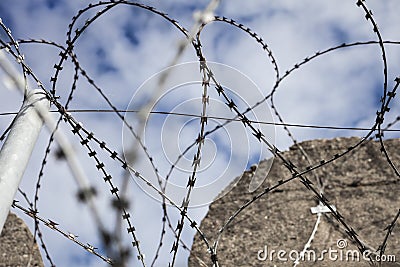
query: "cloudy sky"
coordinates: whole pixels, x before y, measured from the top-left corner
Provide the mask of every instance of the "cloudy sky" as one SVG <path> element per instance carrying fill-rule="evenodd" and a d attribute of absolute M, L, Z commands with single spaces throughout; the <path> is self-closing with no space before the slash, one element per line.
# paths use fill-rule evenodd
<path fill-rule="evenodd" d="M 143 147 L 138 143 L 118 116 L 111 112 L 94 112 L 89 110 L 110 110 L 110 106 L 84 77 L 80 75 L 70 110 L 88 110 L 70 113 L 87 129 L 106 142 L 109 148 L 121 153 L 135 151 L 135 161 L 131 164 L 147 179 L 157 185 L 157 174 L 164 180 L 174 164 L 166 194 L 179 205 L 186 193 L 187 180 L 193 169 L 192 162 L 197 146 L 190 148 L 177 164 L 176 159 L 196 140 L 199 133 L 202 108 L 202 78 L 194 49 L 189 45 L 174 62 L 185 36 L 172 24 L 158 15 L 138 7 L 121 4 L 112 8 L 93 22 L 76 41 L 74 51 L 81 66 L 113 105 L 118 110 L 152 110 L 164 114 L 129 113 L 125 119 L 141 136 Z M 383 91 L 383 63 L 380 48 L 376 43 L 339 49 L 322 55 L 301 66 L 282 80 L 274 96 L 274 103 L 284 122 L 293 124 L 368 128 L 373 125 Z M 257 33 L 268 46 L 276 61 L 280 77 L 293 67 L 317 52 L 345 43 L 377 41 L 370 22 L 365 19 L 365 12 L 352 1 L 320 1 L 314 0 L 292 1 L 241 1 L 232 0 L 220 2 L 213 14 L 233 19 Z M 211 85 L 207 110 L 209 118 L 205 131 L 210 131 L 219 125 L 219 130 L 207 136 L 202 152 L 202 158 L 189 215 L 199 222 L 207 211 L 207 206 L 222 188 L 251 165 L 270 155 L 266 146 L 261 146 L 249 130 L 239 121 L 222 126 L 228 118 L 236 117 Z M 267 52 L 247 33 L 227 23 L 211 22 L 201 33 L 202 51 L 216 77 L 242 112 L 261 100 L 270 93 L 276 81 L 276 73 Z M 79 240 L 101 248 L 101 242 L 96 233 L 96 225 L 87 207 L 76 199 L 77 186 L 65 162 L 54 157 L 58 146 L 54 144 L 45 169 L 39 196 L 39 215 L 58 222 L 61 228 L 79 236 Z M 85 8 L 89 2 L 59 0 L 1 0 L 0 5 L 0 17 L 16 39 L 42 39 L 64 45 L 67 39 L 68 26 L 79 10 Z M 127 189 L 132 219 L 147 264 L 152 263 L 159 241 L 162 223 L 161 205 L 156 192 L 131 177 Z M 65 123 L 60 128 L 68 136 L 87 175 L 98 192 L 97 205 L 104 223 L 112 230 L 115 220 L 115 213 L 111 206 L 112 197 L 93 161 Z M 45 243 L 55 264 L 59 266 L 99 266 L 103 262 L 58 234 L 43 227 Z M 59 49 L 49 45 L 31 43 L 20 46 L 26 62 L 48 90 L 52 89 L 50 80 L 55 71 L 53 67 L 59 60 Z M 365 3 L 372 11 L 383 39 L 389 41 L 400 41 L 398 3 L 394 0 L 370 0 Z M 141 1 L 167 14 L 188 30 L 193 29 L 197 12 L 206 8 L 208 1 Z M 49 136 L 49 130 L 43 130 L 21 185 L 22 189 L 33 199 L 37 178 Z M 289 127 L 293 135 L 299 141 L 318 138 L 331 138 L 337 136 L 363 136 L 367 131 L 342 129 L 333 130 L 297 127 Z M 282 127 L 256 123 L 268 140 L 283 151 L 293 143 Z M 61 103 L 66 103 L 74 77 L 74 65 L 68 60 L 58 78 L 56 92 Z M 395 44 L 385 45 L 388 68 L 388 89 L 393 88 L 394 78 L 400 75 L 400 48 Z M 23 99 L 19 92 L 8 89 L 1 84 L 0 113 L 17 112 Z M 280 122 L 266 101 L 250 112 L 249 119 L 264 122 Z M 99 149 L 98 153 L 117 186 L 122 184 L 123 172 L 119 165 Z M 173 255 L 169 253 L 174 240 L 169 228 L 156 266 L 167 266 Z M 74 24 L 73 32 L 96 14 L 102 8 L 93 8 L 84 13 Z M 399 115 L 399 104 L 395 99 L 385 120 L 387 124 Z M 187 266 L 188 251 L 179 248 L 176 266 Z M 185 227 L 182 240 L 190 247 L 194 233 L 189 227 Z M 1 132 L 7 127 L 14 116 L 2 114 L 0 118 Z M 169 208 L 171 222 L 175 228 L 179 217 L 175 208 Z M 19 213 L 31 227 L 32 223 L 28 216 Z M 0 40 L 8 41 L 7 36 L 1 31 Z M 195 116 L 166 115 L 171 112 Z M 168 77 L 160 87 L 160 82 L 166 73 Z M 398 137 L 394 131 L 385 137 Z M 132 240 L 123 232 L 128 245 Z M 26 205 L 20 194 L 16 198 Z M 6 80 L 0 72 L 0 79 Z"/>

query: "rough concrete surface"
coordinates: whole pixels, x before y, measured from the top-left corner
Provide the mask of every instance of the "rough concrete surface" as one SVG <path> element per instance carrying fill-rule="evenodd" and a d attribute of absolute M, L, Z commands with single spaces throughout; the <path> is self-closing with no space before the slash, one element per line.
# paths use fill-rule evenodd
<path fill-rule="evenodd" d="M 309 210 L 319 204 L 312 192 L 296 179 L 265 195 L 244 209 L 232 222 L 223 233 L 218 242 L 217 255 L 219 266 L 295 266 L 289 255 L 293 258 L 302 250 L 312 234 L 318 216 Z M 389 165 L 384 155 L 380 150 L 381 146 L 376 140 L 368 142 L 345 156 L 306 175 L 317 188 L 317 176 L 322 181 L 326 198 L 333 204 L 344 218 L 345 223 L 356 231 L 358 237 L 371 251 L 376 250 L 383 241 L 387 231 L 383 231 L 394 219 L 400 207 L 400 186 L 399 179 Z M 292 177 L 279 159 L 275 159 L 269 172 L 268 161 L 261 162 L 255 174 L 256 178 L 264 181 L 261 187 L 251 194 L 248 189 L 251 177 L 250 172 L 245 172 L 241 178 L 236 180 L 237 184 L 223 197 L 211 204 L 207 215 L 199 226 L 212 246 L 220 228 L 246 201 L 263 191 L 263 188 L 277 184 L 279 180 Z M 368 261 L 356 257 L 358 252 L 357 247 L 345 232 L 343 228 L 330 213 L 323 213 L 307 255 L 312 259 L 315 251 L 316 258 L 320 258 L 325 249 L 323 260 L 301 260 L 298 266 L 371 266 Z M 327 159 L 357 143 L 358 138 L 337 138 L 330 140 L 320 140 L 306 141 L 300 144 L 314 164 Z M 210 255 L 204 242 L 197 233 L 195 237 L 189 261 L 189 266 L 212 266 Z M 400 266 L 400 217 L 388 240 L 384 255 L 390 257 L 394 255 L 397 261 L 383 262 L 381 266 Z M 283 153 L 284 157 L 291 160 L 301 170 L 308 166 L 306 158 L 302 155 L 299 147 L 293 146 L 289 151 Z M 400 164 L 400 139 L 385 140 L 385 145 L 394 164 Z M 277 255 L 278 250 L 284 250 L 280 260 Z M 273 249 L 275 253 L 270 256 Z"/>
<path fill-rule="evenodd" d="M 2 232 L 0 236 L 0 267 L 24 267 L 28 266 L 33 267 L 44 267 L 43 263 L 37 244 L 33 242 L 33 237 L 31 232 L 22 219 L 18 218 L 14 213 L 10 213 L 7 219 Z"/>

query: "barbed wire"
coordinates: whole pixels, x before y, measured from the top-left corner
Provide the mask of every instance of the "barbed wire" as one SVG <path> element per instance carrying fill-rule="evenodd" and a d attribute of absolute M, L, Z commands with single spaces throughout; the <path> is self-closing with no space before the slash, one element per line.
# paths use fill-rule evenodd
<path fill-rule="evenodd" d="M 13 206 L 35 220 L 34 237 L 39 239 L 47 260 L 52 267 L 56 265 L 50 254 L 50 249 L 46 246 L 41 227 L 47 227 L 108 264 L 116 266 L 126 266 L 134 252 L 140 266 L 147 266 L 144 254 L 151 254 L 142 247 L 136 226 L 141 216 L 132 216 L 129 211 L 131 200 L 127 194 L 130 180 L 137 179 L 144 183 L 144 187 L 160 197 L 161 215 L 161 232 L 153 258 L 149 261 L 151 266 L 155 266 L 160 258 L 161 249 L 165 244 L 167 229 L 172 233 L 169 267 L 176 266 L 179 248 L 189 251 L 189 247 L 183 240 L 183 231 L 187 228 L 192 229 L 199 235 L 207 250 L 213 266 L 219 266 L 218 247 L 221 237 L 242 212 L 255 203 L 283 186 L 296 180 L 300 181 L 319 205 L 327 207 L 334 220 L 329 216 L 328 222 L 339 227 L 362 253 L 372 249 L 382 257 L 400 214 L 400 209 L 385 229 L 386 233 L 378 248 L 373 248 L 358 233 L 338 209 L 334 209 L 324 190 L 329 179 L 322 180 L 315 171 L 355 151 L 374 138 L 379 140 L 381 151 L 398 181 L 400 174 L 385 145 L 384 132 L 400 132 L 393 128 L 400 120 L 400 115 L 385 126 L 384 122 L 400 85 L 400 76 L 394 78 L 394 85 L 389 90 L 389 78 L 386 45 L 399 45 L 400 41 L 384 39 L 372 12 L 364 0 L 358 0 L 355 5 L 361 9 L 377 40 L 351 42 L 329 47 L 303 59 L 284 72 L 280 71 L 278 60 L 271 47 L 258 33 L 234 19 L 213 14 L 219 4 L 212 1 L 203 12 L 197 13 L 197 21 L 189 32 L 178 21 L 152 6 L 125 0 L 111 0 L 88 4 L 73 16 L 67 29 L 65 45 L 42 39 L 16 40 L 9 29 L 0 21 L 0 26 L 6 32 L 7 40 L 0 39 L 0 48 L 20 66 L 25 96 L 30 87 L 28 80 L 32 79 L 43 92 L 54 107 L 50 114 L 57 114 L 58 118 L 51 129 L 35 185 L 33 200 L 24 192 L 19 190 L 29 208 L 23 206 L 14 201 Z M 171 75 L 170 69 L 162 75 L 152 97 L 132 109 L 120 109 L 82 65 L 75 51 L 79 40 L 94 23 L 117 6 L 126 6 L 142 9 L 162 18 L 182 35 L 184 41 L 179 44 L 171 65 L 177 64 L 186 46 L 191 46 L 198 60 L 201 94 L 200 114 L 181 112 L 151 110 L 163 91 L 166 78 Z M 383 73 L 382 95 L 373 126 L 365 127 L 301 124 L 297 123 L 287 123 L 279 110 L 279 104 L 275 102 L 275 97 L 285 79 L 314 60 L 328 54 L 352 47 L 362 47 L 372 44 L 380 48 Z M 205 140 L 228 125 L 238 122 L 265 148 L 291 173 L 291 177 L 284 177 L 244 202 L 223 224 L 213 236 L 207 236 L 188 212 L 205 150 Z M 63 230 L 54 220 L 40 218 L 38 203 L 48 160 L 57 141 L 55 136 L 61 124 L 68 125 L 76 141 L 87 152 L 103 183 L 107 184 L 113 201 L 113 208 L 118 215 L 117 226 L 126 223 L 125 235 L 129 236 L 131 245 L 125 246 L 118 226 L 113 233 L 105 229 L 104 222 L 95 206 L 97 190 L 95 186 L 81 184 L 76 197 L 90 207 L 96 222 L 102 247 L 109 256 L 99 253 L 95 246 L 79 241 L 77 235 Z M 242 108 L 238 100 L 233 97 L 213 69 L 202 46 L 202 32 L 216 22 L 223 23 L 247 34 L 248 38 L 260 46 L 273 69 L 275 77 L 274 84 L 267 95 L 246 108 Z M 143 140 L 143 130 L 147 118 L 143 114 L 176 116 L 198 119 L 199 123 L 196 135 L 169 166 L 167 174 L 163 177 L 153 154 Z M 355 144 L 323 159 L 312 159 L 292 132 L 293 128 L 355 131 L 365 133 Z M 111 113 L 122 123 L 136 142 L 123 155 L 114 147 L 110 146 L 75 116 L 82 113 Z M 48 46 L 59 50 L 59 58 L 53 67 L 53 74 L 50 78 L 50 89 L 46 88 L 26 62 L 20 45 L 34 45 Z M 260 125 L 280 126 L 308 163 L 305 168 L 287 158 L 268 136 Z M 169 180 L 178 163 L 195 149 L 185 191 L 181 202 L 177 202 L 168 192 Z M 100 109 L 70 108 L 79 86 L 77 81 L 82 77 L 108 107 Z M 59 98 L 60 78 L 68 61 L 73 65 L 72 83 L 65 104 Z M 267 102 L 278 122 L 252 119 L 248 114 Z M 214 93 L 233 117 L 210 115 L 210 97 Z M 157 180 L 153 183 L 147 173 L 138 170 L 136 155 L 140 149 Z M 109 169 L 110 162 L 118 162 L 124 173 L 123 185 L 119 188 Z M 323 214 L 318 212 L 314 226 L 308 239 L 304 240 L 303 253 L 310 247 L 318 230 Z M 135 114 L 140 120 L 139 128 L 127 120 L 126 114 Z M 178 221 L 175 227 L 167 205 L 178 212 Z M 61 147 L 55 151 L 59 159 L 63 160 L 67 152 Z M 1 132 L 0 141 L 4 140 L 14 121 Z M 222 122 L 213 128 L 208 126 L 210 119 Z M 0 116 L 15 116 L 16 112 L 2 111 Z M 20 78 L 9 75 L 14 81 Z M 374 263 L 373 257 L 369 256 L 370 262 Z M 297 267 L 298 259 L 292 263 Z"/>
<path fill-rule="evenodd" d="M 276 126 L 283 126 L 297 128 L 323 129 L 326 130 L 340 130 L 363 131 L 370 131 L 370 128 L 364 127 L 341 126 L 325 125 L 300 124 L 290 123 L 278 123 L 280 122 L 253 120 L 249 119 L 250 122 L 258 124 L 262 124 Z M 98 109 L 68 109 L 65 111 L 72 114 L 75 113 L 112 113 L 117 112 L 122 114 L 133 113 L 138 113 L 138 110 L 126 110 Z M 168 115 L 181 116 L 192 118 L 201 118 L 201 115 L 186 113 L 173 112 L 161 111 L 151 111 L 150 114 Z M 389 123 L 382 131 L 389 132 L 399 132 L 400 129 L 392 129 L 393 126 L 400 121 L 400 116 L 395 118 L 393 122 Z M 217 116 L 204 116 L 208 119 L 221 120 L 229 122 L 240 122 L 241 120 L 237 118 L 232 118 Z M 10 116 L 17 115 L 17 112 L 2 112 L 0 116 Z M 57 113 L 58 111 L 51 110 L 52 113 Z"/>

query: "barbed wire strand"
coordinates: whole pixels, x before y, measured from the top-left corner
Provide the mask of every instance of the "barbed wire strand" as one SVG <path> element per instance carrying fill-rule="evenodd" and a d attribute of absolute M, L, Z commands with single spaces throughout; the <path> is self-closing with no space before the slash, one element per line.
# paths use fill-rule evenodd
<path fill-rule="evenodd" d="M 196 231 L 206 246 L 214 266 L 219 266 L 217 251 L 219 240 L 230 224 L 248 207 L 266 195 L 278 189 L 285 184 L 297 179 L 308 189 L 320 205 L 326 206 L 340 227 L 361 252 L 371 248 L 346 221 L 338 210 L 333 209 L 324 193 L 325 184 L 318 176 L 315 171 L 354 151 L 361 146 L 372 140 L 373 133 L 378 132 L 374 137 L 379 140 L 382 152 L 398 179 L 400 175 L 384 144 L 383 133 L 400 131 L 392 128 L 399 121 L 400 116 L 382 128 L 385 116 L 390 111 L 390 103 L 394 99 L 400 83 L 400 77 L 396 78 L 392 90 L 388 92 L 388 71 L 385 44 L 400 44 L 396 41 L 384 41 L 371 11 L 363 0 L 357 0 L 356 5 L 362 9 L 378 40 L 362 42 L 346 43 L 320 51 L 296 64 L 281 76 L 277 62 L 270 48 L 256 32 L 232 19 L 213 15 L 220 1 L 211 1 L 205 10 L 196 14 L 197 19 L 191 31 L 187 31 L 174 19 L 151 6 L 124 0 L 111 0 L 90 4 L 77 12 L 68 26 L 66 47 L 50 41 L 37 39 L 16 41 L 7 27 L 1 21 L 0 24 L 10 40 L 6 42 L 0 39 L 0 50 L 4 50 L 15 59 L 22 69 L 21 79 L 15 71 L 6 73 L 25 93 L 28 89 L 28 77 L 31 77 L 44 92 L 59 114 L 59 120 L 50 124 L 51 133 L 37 181 L 33 204 L 28 198 L 26 194 L 21 192 L 30 207 L 26 209 L 14 202 L 13 206 L 21 210 L 35 220 L 35 229 L 51 266 L 55 266 L 48 253 L 38 226 L 40 221 L 47 227 L 56 231 L 91 253 L 108 263 L 123 266 L 127 263 L 129 248 L 123 248 L 116 226 L 114 235 L 107 232 L 101 224 L 101 219 L 95 207 L 93 200 L 96 190 L 81 179 L 74 163 L 70 165 L 79 186 L 78 196 L 91 207 L 92 214 L 99 228 L 103 243 L 115 242 L 119 248 L 117 253 L 113 253 L 115 261 L 97 253 L 95 247 L 76 240 L 75 235 L 60 230 L 56 222 L 38 217 L 37 203 L 45 165 L 54 139 L 58 140 L 58 126 L 62 121 L 70 125 L 73 134 L 78 137 L 80 143 L 88 152 L 88 156 L 93 159 L 98 170 L 104 176 L 104 180 L 110 187 L 111 195 L 115 198 L 114 207 L 122 216 L 128 226 L 127 231 L 133 238 L 132 246 L 136 250 L 138 259 L 145 267 L 144 254 L 139 246 L 139 241 L 127 210 L 129 202 L 125 195 L 128 179 L 124 179 L 121 192 L 113 183 L 112 177 L 106 169 L 106 164 L 96 155 L 103 151 L 113 160 L 120 162 L 126 178 L 130 172 L 161 197 L 163 214 L 160 239 L 151 266 L 156 264 L 165 235 L 166 224 L 172 230 L 175 239 L 171 248 L 172 257 L 169 266 L 175 266 L 179 245 L 184 249 L 190 250 L 182 240 L 182 235 L 186 220 L 190 223 L 190 227 Z M 179 45 L 172 63 L 177 63 L 187 45 L 191 44 L 198 58 L 202 80 L 202 115 L 157 111 L 140 107 L 136 110 L 121 110 L 116 107 L 103 91 L 79 64 L 79 60 L 73 52 L 76 42 L 95 21 L 118 5 L 125 5 L 138 7 L 160 16 L 179 30 L 186 38 Z M 377 112 L 375 122 L 370 128 L 310 125 L 285 123 L 274 101 L 274 96 L 284 79 L 310 61 L 340 49 L 371 44 L 379 45 L 382 54 L 383 72 L 383 94 L 380 108 Z M 205 137 L 233 122 L 241 122 L 253 135 L 261 143 L 291 172 L 291 177 L 279 180 L 276 184 L 266 188 L 239 207 L 224 223 L 216 234 L 213 246 L 188 213 L 191 193 L 194 189 Z M 275 83 L 270 93 L 251 107 L 241 111 L 219 82 L 209 66 L 202 50 L 200 35 L 205 26 L 215 21 L 226 23 L 245 32 L 260 45 L 266 53 L 275 72 Z M 141 141 L 141 132 L 136 132 L 123 115 L 129 112 L 137 112 L 140 118 L 144 111 L 147 114 L 162 114 L 200 118 L 200 126 L 196 140 L 179 154 L 175 162 L 170 166 L 169 171 L 163 183 L 151 153 Z M 122 121 L 146 155 L 157 178 L 158 188 L 132 166 L 134 162 L 110 148 L 73 117 L 73 112 L 112 112 Z M 312 164 L 312 160 L 290 130 L 290 126 L 314 129 L 348 130 L 368 132 L 353 145 L 325 159 L 319 159 L 317 164 Z M 19 48 L 20 43 L 37 43 L 51 45 L 60 49 L 60 60 L 54 66 L 55 71 L 50 80 L 52 90 L 46 91 L 39 79 L 24 61 L 24 57 Z M 181 205 L 174 202 L 166 193 L 168 179 L 179 162 L 195 145 L 197 147 L 192 166 L 192 172 L 189 178 L 186 193 Z M 293 143 L 305 158 L 308 166 L 301 170 L 281 153 L 279 149 L 266 138 L 265 134 L 255 125 L 266 124 L 283 127 Z M 99 94 L 112 110 L 68 110 L 68 105 L 72 100 L 76 87 L 76 82 L 81 74 L 86 80 Z M 56 96 L 58 79 L 69 56 L 75 68 L 72 86 L 66 104 L 61 104 Z M 214 85 L 216 91 L 233 115 L 232 119 L 214 116 L 207 116 L 207 110 L 210 85 Z M 247 119 L 246 114 L 268 100 L 279 122 L 265 122 Z M 378 249 L 381 257 L 400 214 L 400 210 L 386 229 L 386 235 Z M 168 202 L 181 214 L 177 225 L 174 230 L 166 208 Z M 318 213 L 312 232 L 304 247 L 303 252 L 311 245 L 321 220 L 321 213 Z M 225 121 L 211 130 L 205 130 L 209 118 Z M 93 9 L 100 9 L 91 17 L 84 19 L 83 26 L 76 26 L 80 18 Z M 158 90 L 162 89 L 168 73 L 160 78 Z M 311 180 L 304 175 L 312 174 L 317 183 L 314 187 Z M 0 140 L 6 136 L 9 127 L 2 132 Z M 2 60 L 0 65 L 3 69 L 7 61 Z M 92 147 L 92 142 L 97 143 L 97 150 Z M 3 112 L 2 116 L 15 114 Z M 60 145 L 65 155 L 69 153 Z M 206 264 L 197 257 L 201 264 Z M 299 261 L 294 261 L 295 267 Z M 152 105 L 150 100 L 147 105 Z"/>

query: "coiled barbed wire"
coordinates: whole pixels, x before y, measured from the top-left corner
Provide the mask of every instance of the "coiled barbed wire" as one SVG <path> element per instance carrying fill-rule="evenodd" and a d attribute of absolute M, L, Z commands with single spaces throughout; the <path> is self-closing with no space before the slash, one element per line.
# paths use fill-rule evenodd
<path fill-rule="evenodd" d="M 141 218 L 132 217 L 128 211 L 130 200 L 119 191 L 100 154 L 120 163 L 123 170 L 129 170 L 162 198 L 162 230 L 155 255 L 150 265 L 155 267 L 168 225 L 175 239 L 172 244 L 170 266 L 175 266 L 179 246 L 189 249 L 182 239 L 182 234 L 187 222 L 200 236 L 206 246 L 213 264 L 218 267 L 218 241 L 227 228 L 243 210 L 283 185 L 298 179 L 320 203 L 328 208 L 335 219 L 362 253 L 367 249 L 366 244 L 338 210 L 334 210 L 324 194 L 324 185 L 319 178 L 315 176 L 316 185 L 305 175 L 316 175 L 313 171 L 333 162 L 358 148 L 373 137 L 378 139 L 388 164 L 400 179 L 400 174 L 385 146 L 383 136 L 385 131 L 399 131 L 390 128 L 399 121 L 399 117 L 384 127 L 384 120 L 400 84 L 400 76 L 394 78 L 395 85 L 389 89 L 389 79 L 387 62 L 386 45 L 399 45 L 400 41 L 384 40 L 372 12 L 365 1 L 359 0 L 354 4 L 360 7 L 378 40 L 345 43 L 322 50 L 304 59 L 285 72 L 280 72 L 278 61 L 269 45 L 259 34 L 233 19 L 207 13 L 207 18 L 203 18 L 193 34 L 180 25 L 177 20 L 151 6 L 124 0 L 110 0 L 91 4 L 77 12 L 68 26 L 65 46 L 52 41 L 39 39 L 23 40 L 15 40 L 9 29 L 1 22 L 1 26 L 7 34 L 8 40 L 0 39 L 1 48 L 21 66 L 21 74 L 25 92 L 28 90 L 28 80 L 33 79 L 39 88 L 43 89 L 58 114 L 57 126 L 50 135 L 37 179 L 33 202 L 22 192 L 30 208 L 23 207 L 14 201 L 13 207 L 22 211 L 35 220 L 35 236 L 40 239 L 50 265 L 55 266 L 43 239 L 40 229 L 41 225 L 56 231 L 63 237 L 72 241 L 77 245 L 111 265 L 123 266 L 127 264 L 130 252 L 134 250 L 141 265 L 146 266 L 144 256 L 136 230 L 134 221 Z M 119 110 L 105 92 L 80 64 L 80 60 L 74 51 L 77 45 L 77 40 L 84 35 L 94 22 L 117 6 L 129 6 L 146 10 L 152 14 L 161 17 L 178 31 L 192 48 L 198 60 L 202 85 L 202 103 L 201 114 L 174 114 L 167 111 L 167 115 L 179 115 L 197 117 L 200 121 L 200 127 L 196 138 L 177 158 L 171 166 L 164 182 L 151 154 L 132 125 L 127 121 L 124 115 L 129 110 Z M 377 112 L 374 124 L 369 128 L 291 124 L 287 123 L 279 111 L 279 104 L 274 102 L 274 97 L 282 82 L 293 73 L 299 71 L 308 63 L 327 54 L 351 47 L 358 47 L 367 45 L 378 45 L 381 51 L 383 70 L 383 79 L 381 105 Z M 240 122 L 252 133 L 253 137 L 263 145 L 292 173 L 291 177 L 283 178 L 276 184 L 264 189 L 263 192 L 251 198 L 226 220 L 222 228 L 217 231 L 215 236 L 207 237 L 198 226 L 199 222 L 192 219 L 188 213 L 191 193 L 195 185 L 205 138 L 225 125 L 234 122 Z M 97 252 L 95 247 L 77 240 L 77 236 L 60 229 L 57 223 L 51 219 L 46 220 L 39 216 L 38 201 L 47 159 L 54 148 L 54 135 L 61 123 L 68 125 L 80 144 L 87 152 L 102 179 L 109 187 L 110 192 L 114 199 L 114 207 L 127 226 L 127 233 L 132 240 L 129 248 L 121 246 L 120 241 L 113 238 L 118 235 L 106 231 L 99 218 L 97 218 L 101 241 L 105 247 L 114 247 L 106 253 L 112 253 L 109 257 Z M 209 65 L 206 52 L 202 49 L 201 34 L 206 27 L 212 27 L 213 22 L 224 23 L 245 32 L 250 39 L 260 45 L 275 72 L 275 82 L 267 96 L 245 110 L 240 110 L 235 100 L 230 97 Z M 127 160 L 115 147 L 111 147 L 76 118 L 73 110 L 69 109 L 69 104 L 73 101 L 79 77 L 84 77 L 86 81 L 98 94 L 113 114 L 126 125 L 151 164 L 154 173 L 157 177 L 158 184 L 154 184 L 143 174 L 136 170 L 135 163 Z M 323 128 L 338 129 L 361 130 L 366 132 L 358 142 L 339 153 L 325 159 L 310 159 L 290 129 L 294 127 Z M 38 44 L 51 46 L 59 50 L 59 61 L 54 64 L 54 74 L 50 77 L 51 89 L 45 87 L 25 61 L 20 45 Z M 300 151 L 306 158 L 309 166 L 302 169 L 281 154 L 281 150 L 268 140 L 265 133 L 256 125 L 262 123 L 270 123 L 276 126 L 282 126 L 293 143 L 298 146 Z M 167 192 L 167 181 L 179 162 L 192 147 L 196 148 L 192 166 L 192 172 L 187 182 L 187 192 L 181 204 L 174 202 Z M 214 90 L 232 113 L 233 118 L 213 117 L 225 122 L 211 130 L 206 130 L 207 120 L 212 117 L 207 115 L 209 90 Z M 66 103 L 61 103 L 57 95 L 59 78 L 68 59 L 74 64 L 74 70 L 71 87 Z M 279 122 L 265 122 L 249 119 L 246 115 L 261 104 L 269 101 L 270 106 Z M 375 248 L 381 256 L 384 252 L 387 243 L 399 217 L 400 210 L 385 229 L 386 234 L 379 248 Z M 95 197 L 96 191 L 94 187 L 80 189 L 77 195 L 84 203 Z M 171 222 L 166 204 L 170 204 L 181 216 L 175 228 Z M 6 137 L 9 127 L 2 132 L 0 141 Z M 84 15 L 89 15 L 81 26 L 77 26 Z M 316 223 L 313 233 L 319 230 Z M 100 9 L 93 15 L 89 12 Z M 312 242 L 313 234 L 306 245 Z M 60 151 L 61 159 L 64 152 Z M 214 243 L 209 242 L 214 237 Z M 117 251 L 112 250 L 117 247 Z"/>

